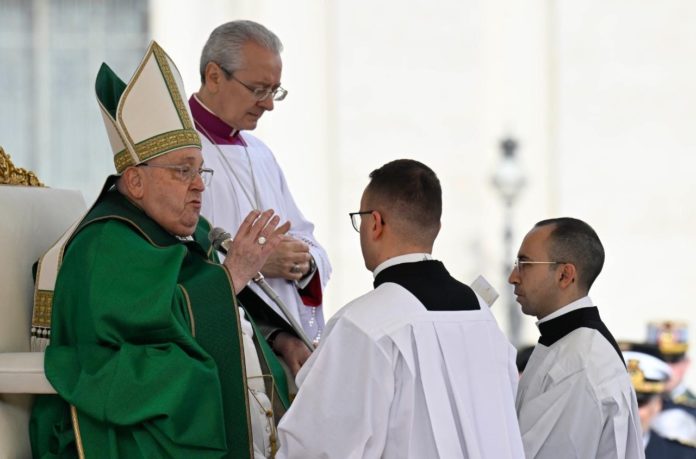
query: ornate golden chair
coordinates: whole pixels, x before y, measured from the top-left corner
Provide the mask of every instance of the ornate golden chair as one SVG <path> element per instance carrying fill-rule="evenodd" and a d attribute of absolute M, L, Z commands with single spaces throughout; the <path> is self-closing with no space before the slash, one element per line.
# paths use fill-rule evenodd
<path fill-rule="evenodd" d="M 54 393 L 43 372 L 43 352 L 29 352 L 33 293 L 32 265 L 87 209 L 80 191 L 54 189 L 43 186 L 34 173 L 14 166 L 0 146 L 0 457 L 16 458 L 31 457 L 28 432 L 28 422 L 34 393 Z"/>

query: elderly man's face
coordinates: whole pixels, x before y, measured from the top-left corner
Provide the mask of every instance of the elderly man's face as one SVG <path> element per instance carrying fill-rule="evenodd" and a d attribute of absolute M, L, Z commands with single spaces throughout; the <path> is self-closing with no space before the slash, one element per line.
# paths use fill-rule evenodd
<path fill-rule="evenodd" d="M 252 130 L 256 128 L 259 118 L 267 111 L 271 111 L 274 107 L 273 97 L 269 96 L 262 101 L 257 101 L 251 90 L 258 88 L 277 88 L 281 84 L 282 62 L 279 55 L 252 42 L 248 42 L 242 47 L 243 61 L 243 67 L 233 72 L 232 76 L 223 71 L 223 77 L 220 81 L 219 91 L 215 95 L 216 114 L 229 125 L 239 130 Z"/>
<path fill-rule="evenodd" d="M 187 180 L 176 170 L 168 168 L 154 167 L 143 167 L 144 176 L 143 185 L 143 195 L 140 204 L 145 213 L 173 235 L 182 236 L 188 236 L 194 233 L 199 217 L 202 200 L 202 194 L 205 188 L 204 182 L 200 175 L 196 175 L 192 180 Z M 196 148 L 185 148 L 168 153 L 148 161 L 148 165 L 187 165 L 196 169 L 202 167 L 203 161 L 200 149 Z"/>

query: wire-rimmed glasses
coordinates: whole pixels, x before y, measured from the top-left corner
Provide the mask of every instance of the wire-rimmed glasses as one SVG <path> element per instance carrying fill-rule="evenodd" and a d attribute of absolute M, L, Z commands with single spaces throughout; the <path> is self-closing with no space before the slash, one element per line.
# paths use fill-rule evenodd
<path fill-rule="evenodd" d="M 288 95 L 288 91 L 280 86 L 275 88 L 271 87 L 253 87 L 235 77 L 234 74 L 219 64 L 218 65 L 223 72 L 224 72 L 228 79 L 231 79 L 237 82 L 251 92 L 258 102 L 262 101 L 271 96 L 274 101 L 281 101 Z"/>
<path fill-rule="evenodd" d="M 537 265 L 544 264 L 548 265 L 555 264 L 564 264 L 567 262 L 561 261 L 540 261 L 526 260 L 522 260 L 521 261 L 519 257 L 514 259 L 514 269 L 518 269 L 518 272 L 522 272 L 522 267 L 525 265 Z"/>
<path fill-rule="evenodd" d="M 167 164 L 154 164 L 142 163 L 137 165 L 140 167 L 150 167 L 163 168 L 177 171 L 176 177 L 180 180 L 189 183 L 193 181 L 198 174 L 203 181 L 204 185 L 208 186 L 210 183 L 215 170 L 208 168 L 196 168 L 186 164 L 175 165 Z"/>

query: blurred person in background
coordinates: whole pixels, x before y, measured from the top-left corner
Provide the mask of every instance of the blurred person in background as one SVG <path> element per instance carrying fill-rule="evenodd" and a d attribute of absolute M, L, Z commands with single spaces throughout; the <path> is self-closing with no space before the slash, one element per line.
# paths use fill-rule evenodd
<path fill-rule="evenodd" d="M 685 385 L 684 378 L 690 367 L 690 359 L 688 355 L 688 327 L 685 322 L 673 321 L 649 322 L 647 332 L 647 342 L 657 346 L 663 358 L 671 368 L 672 375 L 667 383 L 668 398 L 672 403 L 696 416 L 696 395 Z"/>
<path fill-rule="evenodd" d="M 644 441 L 646 459 L 677 459 L 696 458 L 696 447 L 685 444 L 677 440 L 664 437 L 651 428 L 651 424 L 655 418 L 662 411 L 663 403 L 663 396 L 666 392 L 666 386 L 671 376 L 671 370 L 665 362 L 654 356 L 646 353 L 633 351 L 624 351 L 623 354 L 632 383 L 636 393 Z"/>
<path fill-rule="evenodd" d="M 666 362 L 670 369 L 669 379 L 665 383 L 665 390 L 663 396 L 663 409 L 652 421 L 652 428 L 662 436 L 690 444 L 696 444 L 696 405 L 693 401 L 693 393 L 685 387 L 684 377 L 690 365 L 690 361 L 687 355 L 688 349 L 688 329 L 686 323 L 675 321 L 653 321 L 647 325 L 647 343 L 630 344 L 631 349 L 649 354 Z"/>

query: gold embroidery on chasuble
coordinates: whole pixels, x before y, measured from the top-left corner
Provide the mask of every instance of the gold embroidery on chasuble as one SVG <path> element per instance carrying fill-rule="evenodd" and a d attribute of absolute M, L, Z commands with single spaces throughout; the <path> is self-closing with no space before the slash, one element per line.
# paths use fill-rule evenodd
<path fill-rule="evenodd" d="M 51 319 L 53 296 L 53 292 L 45 290 L 37 290 L 35 293 L 35 300 L 32 321 L 32 325 L 35 327 L 50 328 L 51 324 Z"/>
<path fill-rule="evenodd" d="M 178 285 L 184 296 L 185 302 L 186 300 L 187 309 L 190 321 L 190 327 L 192 335 L 195 339 L 196 335 L 195 324 L 195 320 L 189 295 L 187 291 L 183 285 L 180 284 Z"/>
<path fill-rule="evenodd" d="M 242 382 L 245 394 L 246 420 L 248 428 L 248 442 L 250 454 L 250 457 L 254 457 L 253 448 L 253 444 L 251 417 L 251 409 L 249 397 L 250 392 L 247 379 L 248 377 L 246 370 L 246 357 L 244 352 L 244 348 L 241 325 L 241 317 L 239 314 L 239 308 L 233 284 L 228 270 L 221 265 L 217 265 L 224 271 L 228 280 L 230 291 L 232 292 L 233 306 L 234 309 L 237 313 L 238 320 L 236 321 L 237 325 L 237 334 L 240 353 L 242 377 Z M 207 259 L 206 263 L 214 264 Z"/>

